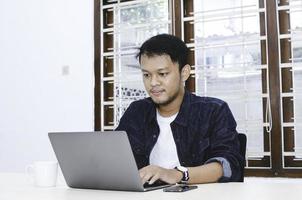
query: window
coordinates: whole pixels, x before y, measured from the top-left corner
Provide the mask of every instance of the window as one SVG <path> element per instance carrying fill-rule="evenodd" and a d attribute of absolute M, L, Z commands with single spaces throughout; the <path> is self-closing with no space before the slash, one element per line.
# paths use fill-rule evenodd
<path fill-rule="evenodd" d="M 222 99 L 228 103 L 232 111 L 237 122 L 237 131 L 247 134 L 247 157 L 246 168 L 261 167 L 271 167 L 269 160 L 270 152 L 268 140 L 264 144 L 264 137 L 269 137 L 269 132 L 265 131 L 270 128 L 268 121 L 263 117 L 263 113 L 269 112 L 269 105 L 265 104 L 268 98 L 266 84 L 262 84 L 262 81 L 266 81 L 267 72 L 267 63 L 266 54 L 261 54 L 262 51 L 266 52 L 265 8 L 265 4 L 259 4 L 258 0 L 228 0 L 224 1 L 214 0 L 203 0 L 205 1 L 193 0 L 194 7 L 193 11 L 188 10 L 183 18 L 183 23 L 194 26 L 193 33 L 194 37 L 187 41 L 188 45 L 194 53 L 195 61 L 194 59 L 195 88 L 196 94 L 203 96 L 213 96 Z M 259 25 L 263 22 L 263 26 Z"/>
<path fill-rule="evenodd" d="M 111 1 L 102 1 L 101 10 L 101 37 L 100 44 L 101 44 L 100 79 L 100 106 L 101 126 L 103 130 L 111 130 L 115 128 L 124 112 L 128 106 L 132 101 L 146 97 L 146 93 L 143 85 L 141 72 L 136 57 L 137 50 L 144 41 L 150 37 L 162 33 L 167 33 L 171 32 L 171 18 L 169 8 L 169 1 L 163 0 L 156 0 L 148 1 L 144 0 L 128 1 Z"/>
<path fill-rule="evenodd" d="M 302 107 L 299 103 L 302 99 L 302 37 L 302 0 L 171 0 L 113 0 L 101 1 L 96 0 L 95 13 L 95 57 L 95 130 L 113 130 L 117 125 L 120 118 L 130 102 L 147 96 L 142 83 L 138 62 L 135 58 L 138 48 L 147 38 L 160 33 L 172 33 L 183 39 L 190 49 L 189 58 L 189 63 L 192 67 L 192 74 L 186 84 L 187 88 L 198 95 L 218 97 L 228 102 L 238 124 L 238 131 L 246 134 L 248 139 L 246 163 L 247 175 L 264 176 L 286 176 L 301 177 L 302 161 Z"/>
<path fill-rule="evenodd" d="M 246 165 L 248 174 L 274 176 L 297 176 L 298 171 L 286 169 L 301 169 L 302 165 L 300 156 L 298 131 L 300 126 L 298 101 L 300 96 L 299 87 L 296 83 L 299 78 L 299 52 L 299 41 L 301 25 L 299 26 L 301 15 L 301 1 L 296 1 L 234 0 L 220 2 L 213 0 L 189 0 L 183 1 L 182 24 L 182 36 L 192 51 L 191 62 L 194 68 L 191 84 L 190 88 L 198 94 L 222 98 L 228 102 L 234 114 L 238 124 L 238 131 L 247 134 L 248 140 Z M 280 34 L 279 30 L 286 31 Z M 278 11 L 278 18 L 275 17 Z"/>

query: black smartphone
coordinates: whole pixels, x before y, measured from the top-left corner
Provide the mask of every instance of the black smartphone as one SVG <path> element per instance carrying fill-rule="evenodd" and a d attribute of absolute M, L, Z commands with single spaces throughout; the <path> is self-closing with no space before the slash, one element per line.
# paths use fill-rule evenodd
<path fill-rule="evenodd" d="M 193 189 L 197 189 L 198 187 L 199 186 L 191 185 L 173 185 L 175 186 L 168 187 L 163 189 L 164 192 L 183 192 L 188 191 Z"/>

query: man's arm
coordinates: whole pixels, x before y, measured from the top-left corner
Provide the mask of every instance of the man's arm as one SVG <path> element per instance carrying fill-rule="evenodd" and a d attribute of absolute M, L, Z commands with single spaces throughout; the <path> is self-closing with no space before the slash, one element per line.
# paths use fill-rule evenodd
<path fill-rule="evenodd" d="M 240 153 L 240 145 L 236 128 L 237 124 L 226 102 L 222 103 L 216 110 L 211 119 L 211 133 L 209 138 L 210 140 L 210 148 L 208 160 L 204 163 L 215 162 L 219 162 L 223 168 L 224 175 L 217 181 L 222 182 L 238 181 L 241 176 L 244 164 L 244 160 Z"/>
<path fill-rule="evenodd" d="M 195 167 L 190 167 L 188 168 L 189 174 L 189 184 L 196 184 L 205 183 L 216 182 L 222 177 L 223 173 L 222 165 L 218 162 L 212 162 L 210 163 Z M 150 165 L 140 169 L 140 175 L 143 183 L 144 183 L 150 179 L 149 183 L 151 184 L 160 179 L 160 180 L 168 183 L 171 184 L 179 183 L 184 175 L 182 173 L 175 169 L 166 169 L 158 166 Z"/>
<path fill-rule="evenodd" d="M 223 170 L 222 165 L 218 162 L 213 162 L 211 163 L 210 163 L 195 167 L 190 167 L 188 168 L 189 174 L 189 183 L 191 184 L 208 183 L 213 182 L 217 182 L 223 175 Z"/>

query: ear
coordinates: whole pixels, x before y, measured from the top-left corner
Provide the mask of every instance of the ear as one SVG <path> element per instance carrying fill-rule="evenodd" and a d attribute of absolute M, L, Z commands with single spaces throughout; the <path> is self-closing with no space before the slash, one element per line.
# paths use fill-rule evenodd
<path fill-rule="evenodd" d="M 181 73 L 181 80 L 184 82 L 189 78 L 191 69 L 190 65 L 187 64 L 182 68 Z"/>

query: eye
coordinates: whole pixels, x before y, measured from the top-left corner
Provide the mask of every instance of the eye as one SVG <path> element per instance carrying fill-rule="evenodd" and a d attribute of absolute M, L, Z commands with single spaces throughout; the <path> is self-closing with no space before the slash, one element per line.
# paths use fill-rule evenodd
<path fill-rule="evenodd" d="M 143 77 L 145 78 L 149 78 L 151 76 L 147 73 L 143 73 Z"/>
<path fill-rule="evenodd" d="M 169 74 L 166 72 L 164 73 L 159 73 L 159 76 L 164 77 L 165 77 Z"/>

